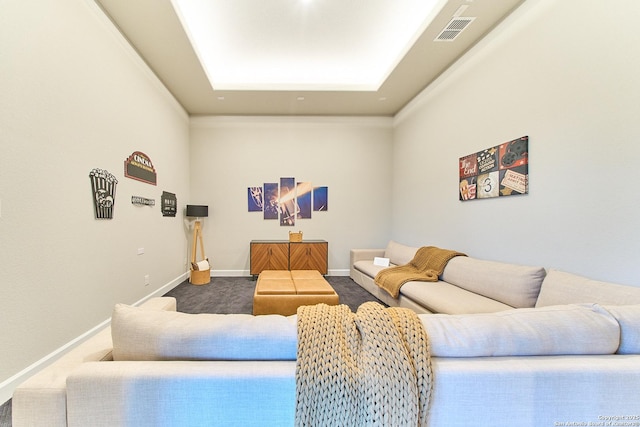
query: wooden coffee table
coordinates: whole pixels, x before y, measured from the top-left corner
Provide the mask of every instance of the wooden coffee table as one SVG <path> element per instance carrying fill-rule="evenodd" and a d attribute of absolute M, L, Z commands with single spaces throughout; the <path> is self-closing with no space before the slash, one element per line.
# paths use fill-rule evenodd
<path fill-rule="evenodd" d="M 312 305 L 323 303 L 336 306 L 339 302 L 339 297 L 335 291 L 319 272 L 315 270 L 264 270 L 259 274 L 256 285 L 253 302 L 253 315 L 270 314 L 292 315 L 296 313 L 298 307 L 305 305 Z"/>

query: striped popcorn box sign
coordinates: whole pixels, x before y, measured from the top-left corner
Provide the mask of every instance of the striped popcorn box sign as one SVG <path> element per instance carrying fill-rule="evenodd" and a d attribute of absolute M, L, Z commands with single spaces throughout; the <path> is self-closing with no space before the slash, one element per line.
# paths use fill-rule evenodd
<path fill-rule="evenodd" d="M 95 215 L 96 219 L 112 219 L 115 199 L 116 186 L 118 181 L 114 175 L 105 170 L 96 168 L 96 169 L 91 170 L 89 176 L 91 180 L 94 201 Z"/>

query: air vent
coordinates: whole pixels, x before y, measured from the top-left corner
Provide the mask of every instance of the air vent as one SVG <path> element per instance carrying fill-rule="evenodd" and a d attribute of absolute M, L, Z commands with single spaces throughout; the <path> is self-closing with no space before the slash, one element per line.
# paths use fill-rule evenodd
<path fill-rule="evenodd" d="M 460 33 L 474 20 L 477 19 L 474 17 L 454 17 L 445 27 L 440 33 L 433 41 L 443 41 L 447 42 L 455 40 Z"/>

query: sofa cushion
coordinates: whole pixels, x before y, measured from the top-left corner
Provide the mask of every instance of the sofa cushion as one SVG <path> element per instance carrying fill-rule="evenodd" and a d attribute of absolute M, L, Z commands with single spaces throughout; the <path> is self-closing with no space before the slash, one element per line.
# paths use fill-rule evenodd
<path fill-rule="evenodd" d="M 253 316 L 245 314 L 192 314 L 146 309 L 117 304 L 114 309 L 111 325 L 114 360 L 295 360 L 297 347 L 297 325 L 286 317 L 278 315 Z"/>
<path fill-rule="evenodd" d="M 617 353 L 622 354 L 640 354 L 640 304 L 634 305 L 606 306 L 605 307 L 614 317 L 618 322 L 620 326 L 620 344 Z"/>
<path fill-rule="evenodd" d="M 564 304 L 579 303 L 597 303 L 605 305 L 613 305 L 640 304 L 640 287 L 628 286 L 598 281 L 573 274 L 553 269 L 549 271 L 542 284 L 536 307 Z"/>
<path fill-rule="evenodd" d="M 416 302 L 430 312 L 434 313 L 457 314 L 494 312 L 507 310 L 513 307 L 497 301 L 461 288 L 443 281 L 433 282 L 429 282 L 411 281 L 404 284 L 400 291 L 402 295 Z"/>
<path fill-rule="evenodd" d="M 431 346 L 431 355 L 439 357 L 467 357 L 584 354 L 614 354 L 619 347 L 619 324 L 610 313 L 597 304 L 576 305 L 553 306 L 542 308 L 515 309 L 496 313 L 457 315 L 429 314 L 419 315 L 425 327 Z"/>
<path fill-rule="evenodd" d="M 516 308 L 527 308 L 535 305 L 545 273 L 544 268 L 519 265 L 477 259 L 469 257 L 456 257 L 449 261 L 442 274 L 442 280 L 450 283 L 472 292 L 491 298 Z"/>
<path fill-rule="evenodd" d="M 404 265 L 409 263 L 414 257 L 418 248 L 404 245 L 390 240 L 385 250 L 384 258 L 389 258 L 391 264 L 400 265 Z"/>

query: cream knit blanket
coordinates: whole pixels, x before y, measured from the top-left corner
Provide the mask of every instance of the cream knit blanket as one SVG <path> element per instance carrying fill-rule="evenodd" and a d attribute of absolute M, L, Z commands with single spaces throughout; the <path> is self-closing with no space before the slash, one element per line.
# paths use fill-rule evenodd
<path fill-rule="evenodd" d="M 296 376 L 297 395 L 295 425 L 299 427 L 306 426 L 425 426 L 432 387 L 432 375 L 427 336 L 420 320 L 412 310 L 401 308 L 386 308 L 375 302 L 364 303 L 354 314 L 346 305 L 330 306 L 323 304 L 299 307 L 298 312 L 298 342 Z"/>

